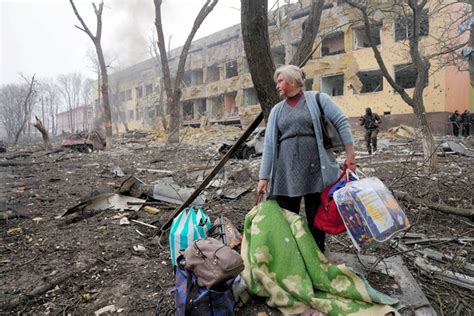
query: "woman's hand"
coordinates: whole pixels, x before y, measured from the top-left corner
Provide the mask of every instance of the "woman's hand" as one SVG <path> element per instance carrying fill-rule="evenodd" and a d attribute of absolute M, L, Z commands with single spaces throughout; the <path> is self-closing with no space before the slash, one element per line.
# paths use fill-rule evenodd
<path fill-rule="evenodd" d="M 268 181 L 269 180 L 264 179 L 260 179 L 257 186 L 257 195 L 262 194 L 263 194 L 267 193 Z"/>
<path fill-rule="evenodd" d="M 349 169 L 355 172 L 357 166 L 356 165 L 355 152 L 353 144 L 347 144 L 346 146 L 345 144 L 346 159 L 344 164 L 344 168 Z"/>

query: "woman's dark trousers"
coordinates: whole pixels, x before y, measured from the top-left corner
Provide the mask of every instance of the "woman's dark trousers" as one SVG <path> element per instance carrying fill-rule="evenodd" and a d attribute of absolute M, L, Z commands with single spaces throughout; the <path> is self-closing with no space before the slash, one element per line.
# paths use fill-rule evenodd
<path fill-rule="evenodd" d="M 304 196 L 305 206 L 305 211 L 308 223 L 309 228 L 320 250 L 324 253 L 325 247 L 325 232 L 320 230 L 313 225 L 315 216 L 321 202 L 320 197 L 321 193 L 313 193 Z M 276 196 L 276 200 L 280 207 L 295 213 L 299 215 L 301 201 L 302 197 L 298 197 Z"/>

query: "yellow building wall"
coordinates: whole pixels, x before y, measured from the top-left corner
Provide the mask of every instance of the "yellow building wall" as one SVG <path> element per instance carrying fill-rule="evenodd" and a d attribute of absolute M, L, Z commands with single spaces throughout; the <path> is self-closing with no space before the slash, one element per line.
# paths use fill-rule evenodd
<path fill-rule="evenodd" d="M 361 48 L 355 49 L 353 29 L 347 25 L 336 30 L 344 32 L 345 53 L 337 55 L 321 57 L 320 48 L 315 53 L 312 60 L 308 61 L 304 69 L 308 78 L 313 78 L 313 89 L 320 90 L 320 77 L 329 75 L 344 74 L 344 96 L 333 96 L 334 101 L 338 103 L 349 117 L 355 117 L 363 115 L 366 107 L 370 106 L 374 111 L 380 114 L 387 112 L 394 114 L 404 114 L 413 113 L 412 108 L 405 103 L 389 84 L 387 80 L 383 77 L 383 91 L 359 94 L 358 92 L 354 93 L 350 85 L 360 89 L 360 82 L 356 74 L 360 71 L 379 70 L 378 65 L 371 48 Z M 451 103 L 458 103 L 459 110 L 469 104 L 469 77 L 452 67 L 439 67 L 436 61 L 430 59 L 431 65 L 428 85 L 423 92 L 426 112 L 438 112 L 451 111 Z M 394 78 L 394 65 L 409 63 L 411 59 L 409 53 L 407 40 L 395 42 L 394 35 L 394 23 L 390 20 L 385 20 L 381 29 L 381 44 L 379 48 L 386 66 Z M 334 17 L 329 17 L 322 19 L 321 34 L 329 34 L 331 29 L 335 30 L 338 24 L 345 22 L 348 18 L 341 19 L 338 14 L 333 14 Z M 436 30 L 443 29 L 445 21 L 439 19 L 429 19 L 430 34 Z M 427 36 L 422 38 L 420 47 L 434 47 L 433 37 Z M 406 89 L 407 93 L 412 97 L 414 89 Z"/>

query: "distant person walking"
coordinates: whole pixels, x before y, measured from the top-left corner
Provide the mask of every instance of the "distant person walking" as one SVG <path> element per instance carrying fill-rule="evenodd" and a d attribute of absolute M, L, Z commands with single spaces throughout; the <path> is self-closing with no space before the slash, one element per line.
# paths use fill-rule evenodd
<path fill-rule="evenodd" d="M 462 119 L 457 109 L 455 112 L 450 115 L 449 118 L 449 119 L 452 123 L 452 131 L 454 136 L 458 137 L 459 135 L 459 128 L 462 121 Z"/>
<path fill-rule="evenodd" d="M 462 128 L 462 136 L 467 137 L 470 135 L 471 114 L 468 110 L 465 110 L 461 116 Z"/>
<path fill-rule="evenodd" d="M 366 129 L 365 138 L 368 154 L 369 152 L 369 156 L 377 150 L 377 136 L 379 131 L 379 127 L 381 120 L 378 114 L 372 112 L 371 108 L 369 106 L 366 110 L 366 114 L 360 118 L 360 125 Z"/>

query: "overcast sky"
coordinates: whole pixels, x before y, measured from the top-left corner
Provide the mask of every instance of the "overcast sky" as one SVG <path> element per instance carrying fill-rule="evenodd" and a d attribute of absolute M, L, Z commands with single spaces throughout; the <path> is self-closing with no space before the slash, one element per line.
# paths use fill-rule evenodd
<path fill-rule="evenodd" d="M 73 13 L 69 0 L 0 0 L 0 85 L 20 80 L 19 73 L 31 76 L 34 72 L 40 78 L 53 77 L 72 72 L 81 72 L 89 77 L 94 77 L 87 54 L 93 47 L 92 42 L 86 34 L 74 27 L 78 22 Z M 148 51 L 149 39 L 154 29 L 154 7 L 153 0 L 105 0 L 102 42 L 106 57 L 116 69 L 150 58 Z M 182 46 L 190 30 L 195 17 L 205 0 L 163 0 L 162 13 L 165 37 L 172 35 L 171 48 Z M 240 23 L 240 0 L 219 0 L 216 7 L 204 22 L 194 39 L 208 35 L 227 27 Z M 74 0 L 77 8 L 91 30 L 95 34 L 95 17 L 90 0 Z"/>

